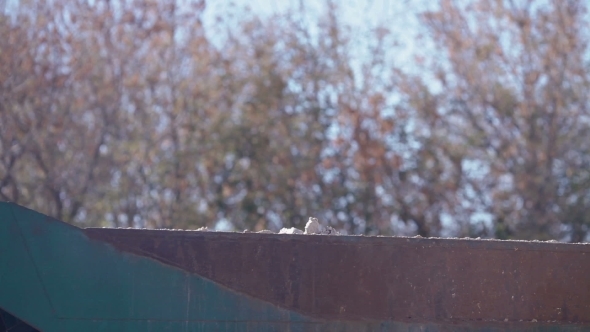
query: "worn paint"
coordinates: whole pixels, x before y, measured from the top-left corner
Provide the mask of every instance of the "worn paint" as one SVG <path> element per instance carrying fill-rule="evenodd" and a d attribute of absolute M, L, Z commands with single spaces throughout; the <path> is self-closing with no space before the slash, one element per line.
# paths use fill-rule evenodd
<path fill-rule="evenodd" d="M 494 242 L 349 237 L 210 233 L 167 231 L 80 229 L 16 205 L 0 202 L 0 308 L 41 331 L 505 331 L 582 331 L 590 328 L 590 282 L 585 276 L 589 275 L 588 246 Z M 509 292 L 531 296 L 513 307 L 506 297 Z M 560 300 L 561 314 L 553 314 L 545 305 L 553 305 Z M 477 303 L 484 309 L 477 314 L 466 312 Z M 517 268 L 502 279 L 500 269 Z M 511 313 L 506 323 L 497 313 Z M 545 316 L 556 321 L 548 323 L 540 320 Z"/>

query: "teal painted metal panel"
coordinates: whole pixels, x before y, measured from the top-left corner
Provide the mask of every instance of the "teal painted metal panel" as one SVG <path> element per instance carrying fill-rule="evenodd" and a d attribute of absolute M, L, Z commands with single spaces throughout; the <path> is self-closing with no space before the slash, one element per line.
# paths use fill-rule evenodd
<path fill-rule="evenodd" d="M 2 245 L 2 257 L 0 275 L 0 306 L 28 323 L 45 331 L 132 331 L 145 331 L 147 327 L 174 331 L 189 330 L 198 330 L 198 326 L 207 321 L 223 324 L 230 322 L 248 322 L 254 319 L 271 322 L 306 322 L 306 318 L 258 300 L 246 297 L 219 286 L 208 280 L 146 258 L 118 252 L 110 246 L 89 240 L 80 230 L 32 211 L 16 207 L 16 215 L 11 205 L 1 204 L 0 208 Z"/>
<path fill-rule="evenodd" d="M 588 329 L 583 326 L 543 326 L 518 324 L 487 326 L 452 324 L 412 324 L 397 322 L 355 321 L 328 321 L 307 316 L 231 290 L 203 277 L 149 258 L 119 251 L 106 243 L 91 240 L 79 229 L 25 208 L 10 203 L 0 203 L 0 308 L 42 331 L 89 331 L 294 331 L 503 331 L 507 330 L 548 331 L 582 331 Z"/>
<path fill-rule="evenodd" d="M 25 244 L 25 237 L 14 217 L 12 205 L 0 203 L 0 307 L 12 314 L 24 320 L 29 324 L 39 329 L 57 331 L 61 329 L 60 323 L 57 319 L 41 282 L 41 276 L 31 259 L 31 254 Z"/>

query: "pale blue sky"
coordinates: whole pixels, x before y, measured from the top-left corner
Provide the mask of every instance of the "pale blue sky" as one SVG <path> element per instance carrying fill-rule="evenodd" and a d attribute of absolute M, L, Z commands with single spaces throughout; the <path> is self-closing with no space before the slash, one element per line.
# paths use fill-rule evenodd
<path fill-rule="evenodd" d="M 395 53 L 393 60 L 410 64 L 409 57 L 424 48 L 423 42 L 418 41 L 417 36 L 419 32 L 419 24 L 416 19 L 416 13 L 420 12 L 433 5 L 433 2 L 418 0 L 370 0 L 366 1 L 354 0 L 338 1 L 341 12 L 341 20 L 350 26 L 360 40 L 363 34 L 376 27 L 382 25 L 387 27 L 401 44 L 399 49 Z M 327 1 L 319 1 L 291 0 L 287 1 L 255 0 L 248 1 L 242 0 L 227 2 L 208 2 L 204 18 L 205 26 L 212 27 L 215 23 L 216 16 L 223 16 L 227 21 L 238 20 L 243 16 L 241 8 L 249 8 L 251 12 L 262 17 L 266 17 L 287 12 L 290 9 L 296 9 L 302 6 L 311 25 L 323 11 Z"/>

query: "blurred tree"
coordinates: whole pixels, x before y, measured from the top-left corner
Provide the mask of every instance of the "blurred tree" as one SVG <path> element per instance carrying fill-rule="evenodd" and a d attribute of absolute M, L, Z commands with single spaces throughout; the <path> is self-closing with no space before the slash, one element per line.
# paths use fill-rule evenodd
<path fill-rule="evenodd" d="M 316 22 L 305 18 L 303 7 L 262 19 L 244 10 L 238 20 L 219 19 L 208 31 L 201 22 L 205 1 L 110 0 L 105 2 L 32 0 L 0 15 L 0 134 L 0 199 L 16 202 L 82 226 L 193 228 L 199 226 L 258 229 L 300 226 L 312 215 L 349 233 L 439 236 L 443 235 L 586 240 L 589 223 L 588 125 L 587 102 L 584 95 L 588 82 L 586 5 L 576 2 L 441 0 L 436 8 L 421 14 L 425 43 L 433 45 L 429 53 L 417 54 L 413 69 L 394 62 L 399 39 L 384 25 L 362 35 L 343 22 L 339 6 L 329 0 Z"/>
<path fill-rule="evenodd" d="M 444 144 L 459 144 L 465 147 L 466 158 L 463 167 L 471 172 L 466 182 L 471 184 L 472 204 L 478 205 L 493 218 L 494 237 L 502 238 L 548 239 L 569 237 L 573 242 L 586 240 L 590 220 L 585 212 L 590 208 L 590 185 L 587 169 L 589 158 L 588 100 L 584 95 L 588 87 L 588 15 L 585 3 L 573 1 L 445 1 L 440 1 L 438 9 L 424 14 L 423 21 L 438 51 L 442 55 L 430 70 L 436 75 L 440 89 L 436 94 L 439 104 L 436 109 L 419 111 L 424 119 L 436 117 L 439 121 L 430 130 L 442 129 L 449 132 Z"/>

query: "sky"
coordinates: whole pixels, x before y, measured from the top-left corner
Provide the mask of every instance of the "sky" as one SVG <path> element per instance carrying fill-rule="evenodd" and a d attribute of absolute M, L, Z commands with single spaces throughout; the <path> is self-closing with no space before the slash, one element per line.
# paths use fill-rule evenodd
<path fill-rule="evenodd" d="M 433 2 L 418 0 L 368 0 L 364 1 L 356 0 L 336 1 L 340 8 L 343 22 L 351 26 L 353 31 L 361 36 L 365 32 L 382 25 L 387 27 L 400 43 L 401 52 L 397 50 L 394 61 L 401 61 L 410 63 L 409 57 L 424 48 L 423 43 L 418 41 L 418 35 L 421 30 L 415 14 L 433 6 Z M 311 25 L 320 15 L 324 9 L 326 1 L 320 1 L 290 0 L 286 1 L 256 0 L 247 1 L 243 0 L 237 0 L 229 2 L 208 2 L 204 16 L 204 23 L 206 27 L 213 27 L 218 16 L 240 20 L 241 8 L 249 8 L 252 13 L 262 18 L 277 14 L 284 13 L 291 9 L 303 8 Z M 210 32 L 215 29 L 205 29 Z M 216 37 L 209 35 L 212 39 Z"/>

